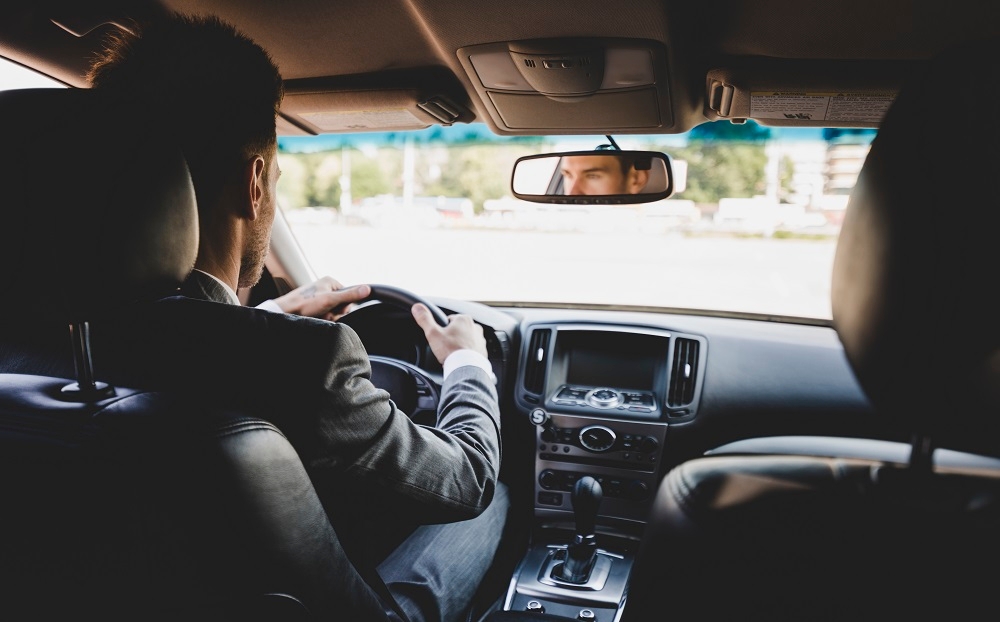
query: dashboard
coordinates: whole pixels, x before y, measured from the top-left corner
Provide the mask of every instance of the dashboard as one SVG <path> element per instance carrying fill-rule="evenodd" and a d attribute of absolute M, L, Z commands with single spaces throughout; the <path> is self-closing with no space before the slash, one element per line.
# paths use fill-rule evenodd
<path fill-rule="evenodd" d="M 604 493 L 598 516 L 605 528 L 640 533 L 660 479 L 673 465 L 727 443 L 751 437 L 817 434 L 897 440 L 881 425 L 853 375 L 833 328 L 823 325 L 644 311 L 495 306 L 460 300 L 430 298 L 447 313 L 465 313 L 483 326 L 500 396 L 503 451 L 502 479 L 523 496 L 538 524 L 571 524 L 573 516 L 571 492 L 576 481 L 587 474 L 598 480 Z M 373 383 L 389 391 L 398 405 L 419 423 L 433 424 L 442 370 L 408 312 L 378 301 L 362 306 L 341 320 L 356 329 L 373 362 Z"/>
<path fill-rule="evenodd" d="M 608 522 L 644 522 L 659 477 L 670 417 L 688 418 L 694 413 L 707 342 L 703 337 L 661 329 L 600 323 L 562 322 L 538 322 L 525 326 L 525 347 L 519 367 L 519 381 L 514 391 L 518 404 L 536 427 L 534 514 L 540 518 L 568 518 L 572 513 L 571 491 L 581 477 L 590 476 L 597 480 L 604 492 L 600 515 Z"/>

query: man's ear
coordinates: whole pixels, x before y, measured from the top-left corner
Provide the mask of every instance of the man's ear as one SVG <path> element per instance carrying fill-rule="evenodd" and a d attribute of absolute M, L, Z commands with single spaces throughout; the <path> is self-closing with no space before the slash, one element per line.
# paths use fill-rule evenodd
<path fill-rule="evenodd" d="M 255 220 L 259 215 L 264 194 L 264 174 L 266 165 L 263 156 L 256 155 L 245 164 L 244 181 L 245 194 L 244 192 L 242 203 L 241 216 L 249 220 Z"/>
<path fill-rule="evenodd" d="M 630 194 L 636 194 L 642 192 L 649 180 L 650 174 L 649 170 L 639 170 L 633 169 L 630 173 L 628 184 L 628 189 Z"/>

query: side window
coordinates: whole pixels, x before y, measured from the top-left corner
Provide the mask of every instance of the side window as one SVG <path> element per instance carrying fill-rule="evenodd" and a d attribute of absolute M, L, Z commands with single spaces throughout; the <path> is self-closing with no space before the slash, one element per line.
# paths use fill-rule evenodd
<path fill-rule="evenodd" d="M 66 86 L 48 77 L 3 58 L 0 58 L 0 91 L 16 89 L 31 88 L 63 87 Z"/>

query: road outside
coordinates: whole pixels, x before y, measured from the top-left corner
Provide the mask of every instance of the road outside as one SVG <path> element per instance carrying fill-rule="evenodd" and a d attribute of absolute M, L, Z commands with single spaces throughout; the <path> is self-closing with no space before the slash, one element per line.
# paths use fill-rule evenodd
<path fill-rule="evenodd" d="M 416 224 L 384 228 L 336 222 L 311 222 L 292 213 L 290 225 L 318 275 L 330 274 L 346 284 L 381 283 L 398 286 L 426 296 L 440 296 L 485 301 L 522 301 L 644 305 L 771 314 L 824 319 L 830 319 L 830 281 L 836 240 L 774 239 L 754 237 L 689 237 L 672 233 L 609 230 L 584 232 L 508 230 L 462 226 L 423 228 Z"/>

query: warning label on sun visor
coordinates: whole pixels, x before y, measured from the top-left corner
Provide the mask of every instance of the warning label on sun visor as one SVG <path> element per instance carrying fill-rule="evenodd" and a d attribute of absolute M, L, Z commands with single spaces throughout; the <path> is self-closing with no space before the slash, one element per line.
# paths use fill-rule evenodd
<path fill-rule="evenodd" d="M 391 109 L 387 110 L 337 111 L 301 113 L 301 116 L 324 131 L 345 130 L 366 130 L 386 128 L 409 127 L 428 127 L 428 123 L 422 121 L 406 109 Z"/>
<path fill-rule="evenodd" d="M 897 94 L 893 92 L 881 93 L 807 93 L 760 91 L 751 93 L 750 118 L 845 122 L 880 122 Z"/>

